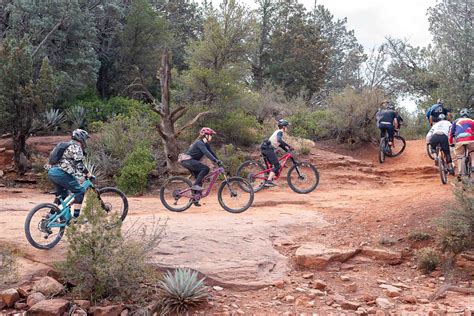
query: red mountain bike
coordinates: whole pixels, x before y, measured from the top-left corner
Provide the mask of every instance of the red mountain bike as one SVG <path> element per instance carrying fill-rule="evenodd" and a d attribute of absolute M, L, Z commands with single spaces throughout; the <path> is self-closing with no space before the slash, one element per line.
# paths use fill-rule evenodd
<path fill-rule="evenodd" d="M 290 188 L 294 191 L 301 194 L 306 194 L 315 190 L 319 183 L 319 172 L 315 166 L 307 162 L 297 162 L 292 152 L 288 152 L 279 158 L 281 167 L 279 173 L 275 176 L 274 181 L 279 179 L 289 159 L 294 163 L 287 172 L 287 181 Z M 263 163 L 258 160 L 252 160 L 246 161 L 240 165 L 237 171 L 237 176 L 244 178 L 252 185 L 254 191 L 257 192 L 264 188 L 264 183 L 272 169 L 271 165 L 265 157 L 263 157 Z"/>

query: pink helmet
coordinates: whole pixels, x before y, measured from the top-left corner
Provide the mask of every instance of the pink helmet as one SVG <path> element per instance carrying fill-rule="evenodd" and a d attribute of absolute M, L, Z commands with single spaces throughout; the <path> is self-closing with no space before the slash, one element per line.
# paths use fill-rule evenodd
<path fill-rule="evenodd" d="M 212 135 L 217 134 L 215 131 L 208 127 L 204 127 L 202 128 L 201 128 L 200 132 L 200 136 L 208 135 Z"/>

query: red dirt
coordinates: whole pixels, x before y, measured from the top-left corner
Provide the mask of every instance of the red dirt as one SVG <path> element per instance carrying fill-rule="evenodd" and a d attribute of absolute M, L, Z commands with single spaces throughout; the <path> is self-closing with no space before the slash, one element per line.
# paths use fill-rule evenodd
<path fill-rule="evenodd" d="M 284 256 L 293 258 L 298 244 L 312 241 L 333 247 L 356 246 L 364 242 L 374 247 L 385 247 L 378 244 L 383 240 L 395 243 L 387 249 L 411 252 L 420 246 L 407 240 L 409 232 L 422 231 L 435 235 L 433 220 L 453 202 L 452 185 L 454 179 L 450 178 L 448 185 L 442 185 L 431 160 L 426 155 L 423 141 L 408 141 L 407 150 L 399 157 L 387 160 L 381 166 L 377 161 L 377 148 L 369 146 L 351 155 L 357 159 L 329 152 L 326 144 L 324 151 L 318 145 L 308 158 L 318 167 L 321 175 L 319 188 L 311 194 L 301 195 L 294 193 L 280 180 L 280 187 L 257 193 L 253 207 L 241 215 L 229 214 L 221 209 L 215 196 L 207 197 L 202 208 L 193 208 L 183 213 L 169 213 L 162 207 L 158 196 L 152 194 L 140 197 L 130 197 L 130 219 L 146 218 L 155 215 L 168 217 L 170 226 L 177 223 L 191 227 L 204 220 L 217 221 L 220 226 L 207 228 L 218 242 L 223 235 L 240 230 L 235 220 L 252 221 L 256 229 L 265 222 L 277 222 L 286 228 L 288 243 L 273 245 Z M 328 305 L 335 293 L 342 294 L 347 300 L 360 302 L 365 310 L 375 309 L 373 304 L 363 300 L 370 296 L 383 296 L 382 289 L 378 288 L 377 279 L 382 279 L 391 284 L 402 282 L 412 287 L 406 292 L 420 298 L 427 298 L 443 283 L 438 277 L 424 276 L 415 268 L 414 256 L 410 256 L 399 266 L 391 266 L 368 260 L 352 260 L 348 265 L 334 266 L 326 271 L 315 271 L 303 270 L 294 264 L 284 280 L 285 284 L 282 289 L 272 286 L 259 290 L 237 291 L 230 286 L 221 291 L 213 291 L 214 297 L 207 308 L 207 312 L 223 312 L 231 314 L 235 312 L 275 314 L 285 312 L 293 313 L 336 312 L 342 311 L 336 304 Z M 22 250 L 27 259 L 49 265 L 63 257 L 65 242 L 49 252 L 34 250 L 24 239 L 23 222 L 28 210 L 37 203 L 51 200 L 51 196 L 44 195 L 30 189 L 0 189 L 0 242 L 7 242 Z M 421 314 L 429 311 L 461 313 L 467 308 L 474 309 L 474 297 L 449 292 L 446 297 L 433 303 L 409 305 L 395 299 L 389 299 L 397 304 L 397 311 L 411 310 Z M 302 275 L 309 272 L 315 273 L 314 279 L 324 279 L 330 289 L 328 296 L 311 299 L 296 289 L 309 283 Z M 300 214 L 313 214 L 328 222 L 327 226 L 306 221 L 298 223 Z M 474 275 L 473 265 L 461 271 L 460 285 Z M 346 282 L 341 281 L 340 275 L 347 275 L 358 287 L 353 293 L 347 289 Z M 287 295 L 295 296 L 296 302 L 288 303 L 281 298 Z M 232 260 L 245 259 L 245 254 L 236 253 Z M 308 306 L 308 301 L 314 301 L 314 307 Z"/>

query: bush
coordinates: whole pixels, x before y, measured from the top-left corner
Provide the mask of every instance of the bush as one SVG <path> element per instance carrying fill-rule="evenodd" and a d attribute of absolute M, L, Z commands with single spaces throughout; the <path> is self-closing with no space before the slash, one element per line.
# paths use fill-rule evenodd
<path fill-rule="evenodd" d="M 173 274 L 169 270 L 164 277 L 163 281 L 159 282 L 158 286 L 160 290 L 160 294 L 161 298 L 156 309 L 159 311 L 160 315 L 185 315 L 189 308 L 197 306 L 206 301 L 209 295 L 204 284 L 204 278 L 199 280 L 198 280 L 196 271 L 192 271 L 189 269 L 177 269 Z"/>
<path fill-rule="evenodd" d="M 442 251 L 455 255 L 467 250 L 474 248 L 474 185 L 469 182 L 463 182 L 455 187 L 454 192 L 456 199 L 456 203 L 454 209 L 447 211 L 441 215 L 438 221 L 438 226 L 440 238 L 440 246 Z"/>
<path fill-rule="evenodd" d="M 0 285 L 10 282 L 14 281 L 16 279 L 18 270 L 18 263 L 17 256 L 13 248 L 6 245 L 0 245 Z"/>
<path fill-rule="evenodd" d="M 215 116 L 209 120 L 209 126 L 216 130 L 219 136 L 224 138 L 226 141 L 230 141 L 235 145 L 249 146 L 261 142 L 262 140 L 261 126 L 257 121 L 255 117 L 247 114 L 239 110 L 225 113 Z"/>
<path fill-rule="evenodd" d="M 408 239 L 412 241 L 423 241 L 428 240 L 431 238 L 430 234 L 423 232 L 412 232 L 408 235 Z"/>
<path fill-rule="evenodd" d="M 95 195 L 91 192 L 86 195 L 86 203 L 78 222 L 87 217 L 88 224 L 84 225 L 73 224 L 66 231 L 68 242 L 65 261 L 57 264 L 58 271 L 63 275 L 64 281 L 74 285 L 71 293 L 76 297 L 89 299 L 96 301 L 105 298 L 133 300 L 139 299 L 144 290 L 142 284 L 146 282 L 154 282 L 154 274 L 151 266 L 147 263 L 147 259 L 162 238 L 165 226 L 156 221 L 151 227 L 142 226 L 128 229 L 129 236 L 122 234 L 120 225 L 110 226 L 111 221 L 115 224 L 117 219 L 108 219 Z M 130 236 L 135 236 L 133 240 Z"/>
<path fill-rule="evenodd" d="M 117 175 L 122 168 L 126 157 L 140 144 L 144 144 L 153 148 L 158 148 L 160 138 L 152 122 L 146 117 L 141 116 L 137 113 L 132 113 L 131 116 L 120 115 L 103 124 L 98 135 L 94 135 L 92 141 L 88 144 L 89 158 L 93 164 L 97 166 L 105 177 L 112 179 Z M 154 155 L 158 158 L 158 152 Z"/>
<path fill-rule="evenodd" d="M 300 154 L 305 155 L 307 155 L 311 153 L 311 148 L 307 147 L 301 147 L 300 150 Z"/>
<path fill-rule="evenodd" d="M 288 118 L 291 124 L 291 131 L 292 135 L 299 137 L 310 139 L 323 139 L 329 137 L 331 132 L 330 128 L 331 127 L 327 125 L 330 123 L 329 115 L 329 111 L 325 110 L 319 110 L 312 112 L 300 112 Z"/>
<path fill-rule="evenodd" d="M 231 143 L 227 145 L 223 146 L 218 155 L 223 162 L 227 172 L 228 172 L 232 175 L 235 175 L 238 168 L 246 159 L 247 161 L 247 155 L 243 151 L 238 148 L 233 146 Z"/>
<path fill-rule="evenodd" d="M 137 146 L 127 157 L 121 170 L 120 171 L 120 175 L 117 180 L 118 187 L 126 193 L 129 194 L 137 194 L 142 193 L 147 189 L 148 177 L 150 173 L 155 167 L 155 163 L 150 148 L 146 144 Z"/>
<path fill-rule="evenodd" d="M 438 266 L 440 262 L 440 257 L 438 252 L 434 249 L 430 247 L 419 249 L 416 254 L 417 260 L 417 265 L 419 269 L 423 271 L 423 273 L 427 274 L 430 273 L 435 270 Z"/>

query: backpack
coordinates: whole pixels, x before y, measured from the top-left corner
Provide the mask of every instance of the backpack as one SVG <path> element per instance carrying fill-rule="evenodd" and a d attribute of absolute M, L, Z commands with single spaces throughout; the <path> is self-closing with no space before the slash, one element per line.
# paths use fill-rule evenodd
<path fill-rule="evenodd" d="M 51 152 L 49 156 L 49 159 L 48 164 L 50 165 L 54 165 L 58 164 L 62 157 L 66 149 L 71 145 L 72 145 L 72 142 L 61 142 L 57 144 Z"/>

